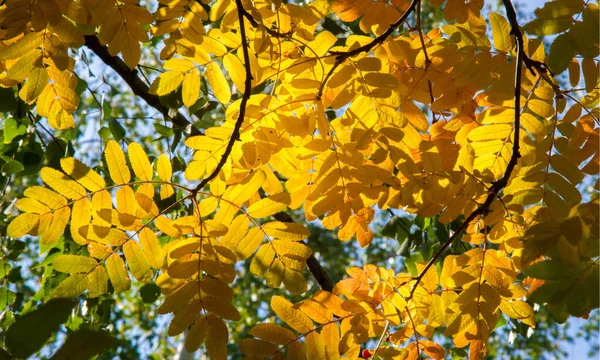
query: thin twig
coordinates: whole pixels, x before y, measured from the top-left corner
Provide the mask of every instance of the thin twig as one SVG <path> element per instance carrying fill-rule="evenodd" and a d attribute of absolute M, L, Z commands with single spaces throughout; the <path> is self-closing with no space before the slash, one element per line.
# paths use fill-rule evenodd
<path fill-rule="evenodd" d="M 372 357 L 374 359 L 376 359 L 377 352 L 378 352 L 385 337 L 389 328 L 390 323 L 387 319 L 381 336 L 375 349 L 374 350 Z"/>
<path fill-rule="evenodd" d="M 431 61 L 428 55 L 425 44 L 421 24 L 421 2 L 419 1 L 416 8 L 416 25 L 425 59 L 425 68 L 426 74 L 431 62 Z M 427 79 L 428 87 L 430 98 L 431 103 L 430 107 L 432 107 L 435 99 L 433 93 L 431 80 Z M 430 109 L 432 114 L 432 124 L 435 124 L 437 121 L 434 110 Z"/>
<path fill-rule="evenodd" d="M 111 55 L 106 47 L 101 44 L 98 38 L 94 35 L 85 35 L 85 45 L 97 55 L 102 61 L 113 69 L 130 87 L 135 95 L 143 99 L 147 104 L 156 109 L 163 114 L 168 115 L 169 109 L 161 103 L 158 96 L 149 93 L 149 86 L 137 76 L 137 71 L 131 69 L 119 58 Z M 169 118 L 174 124 L 184 129 L 190 126 L 190 135 L 203 135 L 203 133 L 198 129 L 182 114 L 178 112 L 174 116 Z"/>
<path fill-rule="evenodd" d="M 421 271 L 418 276 L 408 281 L 415 281 L 407 300 L 412 299 L 413 295 L 421 281 L 427 272 L 442 255 L 445 250 L 453 243 L 476 217 L 487 214 L 491 205 L 496 197 L 506 186 L 514 168 L 517 164 L 519 158 L 521 157 L 519 148 L 520 132 L 520 107 L 521 85 L 521 72 L 522 66 L 526 58 L 524 51 L 524 43 L 522 34 L 520 30 L 514 9 L 510 0 L 503 0 L 509 19 L 511 26 L 511 34 L 516 37 L 517 47 L 517 53 L 515 83 L 514 93 L 515 103 L 514 129 L 512 154 L 502 178 L 492 184 L 488 190 L 488 194 L 484 202 L 464 220 L 463 224 L 457 230 L 440 248 Z M 546 66 L 539 67 L 540 70 Z"/>
<path fill-rule="evenodd" d="M 234 144 L 240 137 L 240 130 L 244 120 L 246 108 L 246 105 L 250 97 L 252 88 L 252 82 L 253 78 L 251 72 L 250 58 L 248 48 L 248 42 L 245 29 L 244 20 L 244 9 L 241 0 L 236 0 L 236 3 L 240 28 L 241 44 L 243 52 L 246 73 L 244 91 L 241 100 L 238 118 L 235 123 L 233 131 L 222 156 L 219 162 L 211 174 L 210 174 L 199 183 L 194 190 L 194 194 L 195 194 L 218 175 L 222 168 L 225 164 L 232 150 Z"/>
<path fill-rule="evenodd" d="M 357 55 L 363 52 L 368 53 L 377 45 L 381 44 L 407 19 L 411 12 L 415 10 L 415 8 L 420 1 L 421 0 L 413 0 L 410 6 L 396 22 L 390 25 L 388 29 L 382 34 L 374 39 L 369 43 L 349 51 L 341 52 L 330 51 L 331 55 L 336 55 L 336 59 L 334 64 L 325 77 L 316 94 L 316 98 L 320 100 L 325 86 L 327 82 L 339 65 L 349 58 Z"/>

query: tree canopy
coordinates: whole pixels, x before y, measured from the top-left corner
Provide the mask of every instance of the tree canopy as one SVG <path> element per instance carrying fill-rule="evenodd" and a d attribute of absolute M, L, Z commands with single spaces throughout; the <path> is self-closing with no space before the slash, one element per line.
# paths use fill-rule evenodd
<path fill-rule="evenodd" d="M 212 359 L 358 359 L 486 358 L 507 352 L 511 342 L 499 343 L 504 336 L 518 337 L 512 357 L 530 357 L 561 350 L 548 339 L 559 338 L 557 325 L 575 317 L 587 319 L 584 333 L 596 333 L 600 291 L 599 207 L 600 139 L 598 70 L 600 14 L 597 1 L 561 0 L 542 2 L 532 21 L 509 1 L 469 0 L 327 0 L 305 1 L 257 0 L 0 0 L 0 187 L 1 278 L 0 297 L 1 358 L 74 358 L 103 357 L 180 356 L 174 336 L 189 353 L 199 350 Z"/>

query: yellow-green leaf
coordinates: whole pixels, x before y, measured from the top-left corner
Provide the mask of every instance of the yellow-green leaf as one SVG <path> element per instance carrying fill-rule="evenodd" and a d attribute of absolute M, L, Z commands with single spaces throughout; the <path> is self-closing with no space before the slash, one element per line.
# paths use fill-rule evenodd
<path fill-rule="evenodd" d="M 150 265 L 147 259 L 142 250 L 137 242 L 131 240 L 127 242 L 123 245 L 123 251 L 132 274 L 137 280 L 142 282 L 146 282 L 150 281 L 152 277 L 152 273 Z"/>
<path fill-rule="evenodd" d="M 510 32 L 510 26 L 508 22 L 502 15 L 493 12 L 489 14 L 489 17 L 492 29 L 492 34 L 494 42 L 494 47 L 499 51 L 504 53 L 508 53 L 512 48 L 512 44 Z"/>
<path fill-rule="evenodd" d="M 163 96 L 170 93 L 174 91 L 179 87 L 183 80 L 184 76 L 181 72 L 173 71 L 168 71 L 158 76 L 152 83 L 150 87 L 149 92 L 156 95 Z"/>
<path fill-rule="evenodd" d="M 130 289 L 131 281 L 129 277 L 125 268 L 125 264 L 121 257 L 117 254 L 113 254 L 106 259 L 106 268 L 113 287 L 117 293 Z"/>
<path fill-rule="evenodd" d="M 52 168 L 46 167 L 42 169 L 40 174 L 43 181 L 47 184 L 53 189 L 59 193 L 70 199 L 79 199 L 85 196 L 87 192 L 84 187 L 79 184 L 68 177 L 68 176 L 61 172 Z"/>
<path fill-rule="evenodd" d="M 92 258 L 84 256 L 74 255 L 57 255 L 53 260 L 52 264 L 55 270 L 60 272 L 69 273 L 87 273 L 93 270 L 98 264 L 96 260 Z"/>

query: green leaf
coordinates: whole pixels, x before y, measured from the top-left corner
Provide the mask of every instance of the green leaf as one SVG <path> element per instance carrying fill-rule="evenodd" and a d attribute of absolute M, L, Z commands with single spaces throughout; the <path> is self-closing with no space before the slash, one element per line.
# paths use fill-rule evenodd
<path fill-rule="evenodd" d="M 159 134 L 164 136 L 168 136 L 169 137 L 174 135 L 174 132 L 172 128 L 165 126 L 159 123 L 155 123 L 154 126 L 155 131 Z"/>
<path fill-rule="evenodd" d="M 161 293 L 160 291 L 160 287 L 153 283 L 150 283 L 146 284 L 140 288 L 140 294 L 142 299 L 144 303 L 149 303 L 147 304 L 153 303 L 157 300 Z"/>
<path fill-rule="evenodd" d="M 575 45 L 576 43 L 569 32 L 567 32 L 558 36 L 551 45 L 550 50 L 548 57 L 548 64 L 552 71 L 556 74 L 563 72 L 568 66 L 571 60 L 575 55 Z"/>
<path fill-rule="evenodd" d="M 22 163 L 16 160 L 11 159 L 3 165 L 1 169 L 2 173 L 9 174 L 15 174 L 23 171 L 24 167 Z"/>
<path fill-rule="evenodd" d="M 65 342 L 57 352 L 52 356 L 51 360 L 83 359 L 87 359 L 102 352 L 106 349 L 112 348 L 116 342 L 115 338 L 103 331 L 95 331 L 84 329 L 69 334 Z"/>
<path fill-rule="evenodd" d="M 538 262 L 532 265 L 525 270 L 525 275 L 538 279 L 549 280 L 574 279 L 588 269 L 593 262 L 592 261 L 582 262 L 573 267 L 569 266 L 561 260 L 549 260 Z"/>
<path fill-rule="evenodd" d="M 11 266 L 3 259 L 0 259 L 0 278 L 2 278 L 6 276 L 10 271 L 11 270 Z"/>
<path fill-rule="evenodd" d="M 6 120 L 4 124 L 4 143 L 7 144 L 11 143 L 15 137 L 25 134 L 27 129 L 25 125 L 18 123 L 17 120 L 11 117 Z"/>
<path fill-rule="evenodd" d="M 0 112 L 11 112 L 15 110 L 18 106 L 18 102 L 16 97 L 13 88 L 4 88 L 0 87 Z"/>
<path fill-rule="evenodd" d="M 118 142 L 122 140 L 126 133 L 125 130 L 117 120 L 111 118 L 109 121 L 109 128 L 114 140 Z"/>
<path fill-rule="evenodd" d="M 105 142 L 110 139 L 110 130 L 106 127 L 102 127 L 99 132 L 99 134 L 103 141 Z"/>
<path fill-rule="evenodd" d="M 16 293 L 13 292 L 4 287 L 0 287 L 0 311 L 4 311 L 4 309 L 8 306 L 12 304 L 16 298 Z"/>
<path fill-rule="evenodd" d="M 40 306 L 35 310 L 17 319 L 9 328 L 6 333 L 5 341 L 5 345 L 8 350 L 14 357 L 25 358 L 32 355 L 42 348 L 48 340 L 59 328 L 59 326 L 67 320 L 76 302 L 72 300 L 59 299 L 57 300 L 52 300 Z"/>

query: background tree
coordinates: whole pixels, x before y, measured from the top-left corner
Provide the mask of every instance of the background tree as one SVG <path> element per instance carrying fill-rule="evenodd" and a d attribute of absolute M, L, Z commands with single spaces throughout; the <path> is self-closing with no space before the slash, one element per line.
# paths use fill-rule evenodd
<path fill-rule="evenodd" d="M 516 13 L 511 2 L 455 1 L 317 1 L 313 2 L 177 1 L 11 1 L 0 4 L 0 111 L 4 112 L 0 155 L 2 194 L 0 231 L 3 235 L 0 300 L 4 357 L 115 357 L 173 357 L 181 341 L 190 352 L 201 346 L 210 358 L 277 357 L 336 358 L 340 357 L 423 358 L 505 356 L 528 358 L 561 355 L 555 341 L 571 337 L 558 323 L 572 316 L 591 318 L 581 331 L 589 337 L 598 331 L 598 303 L 598 5 L 572 0 L 548 2 L 535 12 L 536 19 L 520 27 L 524 14 Z"/>

